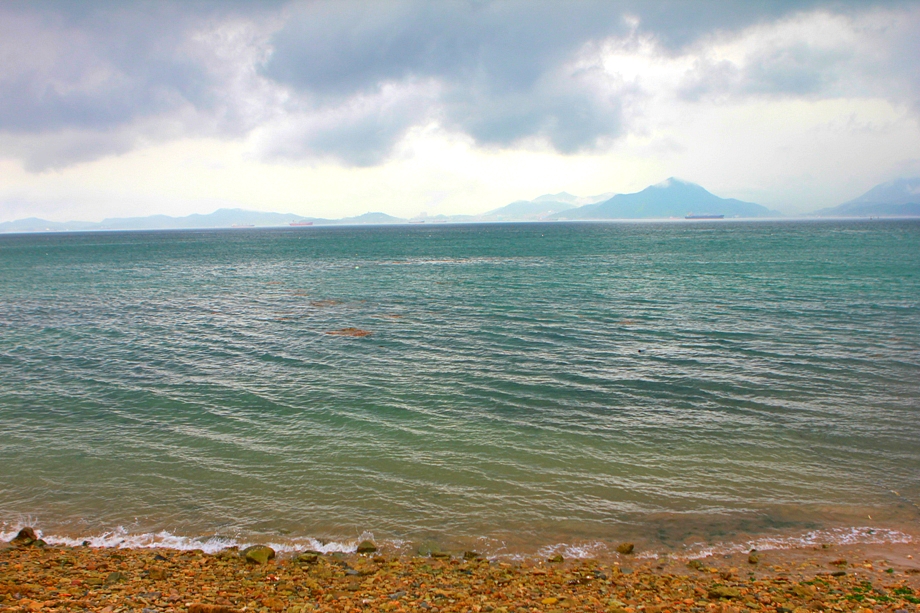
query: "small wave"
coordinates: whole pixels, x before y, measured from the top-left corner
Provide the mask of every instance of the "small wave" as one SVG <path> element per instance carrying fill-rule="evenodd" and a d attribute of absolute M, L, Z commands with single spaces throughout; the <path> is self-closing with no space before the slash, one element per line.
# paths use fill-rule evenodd
<path fill-rule="evenodd" d="M 685 560 L 737 553 L 746 553 L 754 549 L 759 551 L 793 549 L 819 545 L 898 544 L 915 542 L 915 538 L 908 534 L 897 530 L 862 526 L 816 530 L 789 536 L 777 536 L 761 537 L 738 542 L 722 542 L 714 544 L 695 543 L 687 546 L 680 552 L 651 549 L 637 552 L 635 559 L 652 560 L 665 556 L 680 560 Z M 616 544 L 602 541 L 590 541 L 582 543 L 559 543 L 540 547 L 534 555 L 539 558 L 547 558 L 559 554 L 568 559 L 608 558 L 612 556 L 616 550 Z M 495 557 L 522 560 L 531 557 L 525 554 L 504 554 Z"/>
<path fill-rule="evenodd" d="M 362 540 L 374 540 L 373 534 L 366 531 L 354 540 L 340 541 L 322 541 L 308 537 L 288 539 L 282 542 L 268 541 L 248 541 L 230 537 L 210 536 L 192 537 L 176 535 L 166 531 L 152 533 L 131 533 L 121 526 L 114 530 L 81 537 L 71 537 L 44 533 L 41 529 L 36 529 L 36 534 L 48 544 L 76 547 L 85 545 L 98 548 L 124 548 L 128 549 L 159 548 L 181 550 L 201 550 L 211 555 L 229 547 L 243 548 L 255 544 L 267 544 L 279 553 L 292 553 L 307 550 L 312 550 L 324 553 L 354 553 Z M 9 541 L 14 538 L 19 529 L 9 531 L 0 531 L 0 541 Z"/>

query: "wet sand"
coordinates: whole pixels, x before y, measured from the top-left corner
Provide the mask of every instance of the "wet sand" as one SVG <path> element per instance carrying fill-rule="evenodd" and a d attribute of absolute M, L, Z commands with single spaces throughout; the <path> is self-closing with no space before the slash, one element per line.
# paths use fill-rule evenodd
<path fill-rule="evenodd" d="M 629 613 L 775 611 L 781 613 L 813 611 L 917 611 L 920 600 L 920 548 L 917 544 L 839 545 L 716 556 L 691 560 L 641 558 L 641 552 L 614 555 L 604 559 L 550 560 L 535 559 L 517 563 L 472 558 L 472 552 L 440 557 L 407 556 L 383 550 L 359 554 L 302 554 L 255 562 L 233 548 L 210 556 L 200 551 L 43 546 L 41 542 L 0 548 L 0 611 L 99 611 L 104 613 L 174 611 L 195 613 L 349 611 L 514 613 L 579 611 Z"/>

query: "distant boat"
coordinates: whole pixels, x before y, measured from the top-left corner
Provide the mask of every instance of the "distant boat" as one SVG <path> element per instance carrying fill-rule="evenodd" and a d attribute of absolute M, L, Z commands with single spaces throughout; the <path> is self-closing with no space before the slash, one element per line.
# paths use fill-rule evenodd
<path fill-rule="evenodd" d="M 253 224 L 234 224 L 230 227 L 235 228 L 252 228 L 256 226 Z"/>
<path fill-rule="evenodd" d="M 720 219 L 724 219 L 724 214 L 701 214 L 703 215 L 688 214 L 684 219 L 693 220 Z"/>
<path fill-rule="evenodd" d="M 314 222 L 310 221 L 293 221 L 289 223 L 289 226 L 297 227 L 304 226 L 312 226 Z"/>

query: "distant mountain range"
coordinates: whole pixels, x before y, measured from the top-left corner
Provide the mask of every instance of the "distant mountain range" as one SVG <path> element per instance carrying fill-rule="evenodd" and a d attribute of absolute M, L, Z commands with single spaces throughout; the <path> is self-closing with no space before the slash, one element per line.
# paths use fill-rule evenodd
<path fill-rule="evenodd" d="M 878 185 L 859 197 L 834 207 L 818 210 L 812 215 L 831 217 L 868 217 L 875 216 L 898 217 L 920 217 L 920 178 L 902 178 Z"/>
<path fill-rule="evenodd" d="M 0 232 L 135 230 L 286 226 L 294 222 L 310 222 L 314 225 L 469 222 L 586 220 L 680 218 L 690 215 L 723 215 L 727 218 L 782 217 L 781 213 L 756 204 L 735 199 L 720 198 L 696 184 L 672 177 L 639 192 L 627 194 L 604 194 L 583 198 L 564 192 L 544 195 L 529 201 L 517 201 L 480 215 L 422 216 L 411 219 L 400 218 L 377 212 L 339 219 L 305 217 L 297 215 L 224 208 L 209 214 L 197 214 L 181 217 L 161 215 L 126 218 L 112 218 L 97 222 L 56 222 L 35 218 L 0 223 Z M 920 178 L 895 180 L 875 187 L 860 197 L 835 207 L 823 209 L 810 214 L 816 216 L 843 217 L 894 216 L 920 216 Z"/>
<path fill-rule="evenodd" d="M 209 214 L 194 214 L 182 217 L 173 217 L 162 215 L 126 218 L 110 218 L 97 223 L 93 222 L 54 222 L 37 218 L 31 218 L 8 222 L 0 223 L 0 232 L 67 231 L 133 230 L 181 229 L 199 229 L 241 227 L 261 227 L 286 226 L 293 222 L 311 222 L 315 225 L 407 223 L 407 220 L 395 217 L 379 212 L 335 220 L 305 217 L 292 214 L 253 211 L 242 209 L 223 208 Z"/>

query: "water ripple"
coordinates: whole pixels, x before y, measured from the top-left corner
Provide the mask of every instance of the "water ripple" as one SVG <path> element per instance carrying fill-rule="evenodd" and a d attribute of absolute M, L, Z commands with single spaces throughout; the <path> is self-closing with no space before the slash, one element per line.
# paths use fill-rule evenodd
<path fill-rule="evenodd" d="M 0 521 L 10 526 L 26 515 L 56 534 L 134 535 L 218 543 L 284 538 L 348 543 L 365 530 L 396 543 L 424 539 L 498 543 L 495 551 L 625 537 L 674 546 L 703 538 L 768 539 L 778 530 L 855 527 L 869 514 L 898 528 L 917 525 L 920 470 L 920 224 L 916 223 L 578 224 L 311 229 L 309 234 L 290 230 L 0 236 Z M 326 332 L 354 327 L 371 331 L 366 338 L 331 336 Z"/>

